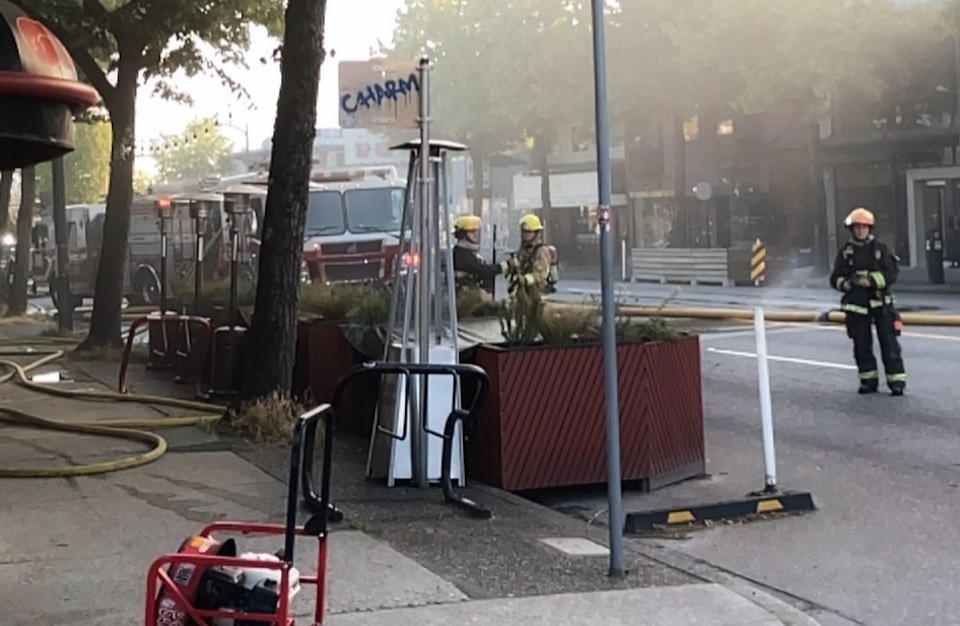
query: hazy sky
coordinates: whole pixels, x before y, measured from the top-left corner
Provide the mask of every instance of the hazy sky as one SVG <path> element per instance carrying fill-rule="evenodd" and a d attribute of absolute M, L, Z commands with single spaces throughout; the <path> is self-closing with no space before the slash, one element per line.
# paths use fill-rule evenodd
<path fill-rule="evenodd" d="M 217 114 L 225 122 L 232 111 L 234 124 L 241 127 L 248 123 L 251 148 L 257 148 L 272 135 L 276 104 L 280 80 L 278 63 L 260 64 L 260 57 L 268 57 L 278 43 L 268 37 L 263 29 L 256 29 L 248 58 L 249 70 L 231 68 L 231 76 L 240 81 L 250 93 L 251 101 L 240 101 L 213 76 L 181 77 L 176 82 L 178 87 L 192 95 L 195 102 L 192 107 L 166 101 L 152 94 L 152 83 L 143 87 L 138 102 L 137 124 L 138 144 L 166 135 L 180 134 L 188 122 L 195 118 Z M 336 52 L 335 59 L 328 57 L 322 68 L 318 107 L 318 127 L 337 127 L 337 63 L 342 60 L 361 60 L 369 58 L 370 48 L 378 48 L 378 39 L 385 44 L 390 43 L 398 9 L 404 4 L 403 0 L 328 0 L 325 31 L 325 47 Z M 242 131 L 224 128 L 224 133 L 239 151 L 244 148 L 244 136 Z M 149 169 L 149 159 L 139 159 Z"/>

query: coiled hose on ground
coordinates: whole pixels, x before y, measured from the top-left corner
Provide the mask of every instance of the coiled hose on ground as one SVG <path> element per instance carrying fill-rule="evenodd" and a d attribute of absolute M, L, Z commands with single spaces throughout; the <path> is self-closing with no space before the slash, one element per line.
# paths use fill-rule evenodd
<path fill-rule="evenodd" d="M 0 468 L 0 478 L 43 478 L 83 476 L 113 472 L 145 465 L 159 459 L 167 450 L 167 441 L 152 430 L 194 426 L 219 420 L 223 411 L 222 407 L 194 401 L 156 396 L 117 393 L 109 391 L 69 390 L 32 382 L 29 377 L 29 372 L 65 357 L 65 349 L 77 343 L 71 339 L 32 337 L 31 338 L 0 340 L 0 357 L 40 357 L 26 364 L 0 358 L 0 367 L 8 371 L 0 377 L 0 385 L 12 381 L 35 392 L 60 397 L 88 401 L 119 402 L 184 409 L 199 412 L 200 416 L 134 420 L 109 420 L 93 422 L 68 422 L 53 420 L 0 405 L 0 422 L 22 426 L 85 435 L 118 438 L 146 444 L 152 448 L 144 453 L 120 459 L 72 466 Z"/>

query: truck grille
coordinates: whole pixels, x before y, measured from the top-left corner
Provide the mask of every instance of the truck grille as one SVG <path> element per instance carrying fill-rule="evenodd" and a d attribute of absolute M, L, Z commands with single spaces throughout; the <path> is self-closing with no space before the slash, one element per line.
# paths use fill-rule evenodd
<path fill-rule="evenodd" d="M 377 260 L 368 263 L 334 264 L 324 264 L 323 269 L 325 280 L 329 282 L 354 282 L 375 281 L 380 280 L 381 261 Z"/>
<path fill-rule="evenodd" d="M 383 241 L 379 239 L 374 240 L 357 242 L 343 242 L 323 244 L 321 248 L 321 255 L 339 255 L 362 254 L 378 253 L 382 251 Z"/>

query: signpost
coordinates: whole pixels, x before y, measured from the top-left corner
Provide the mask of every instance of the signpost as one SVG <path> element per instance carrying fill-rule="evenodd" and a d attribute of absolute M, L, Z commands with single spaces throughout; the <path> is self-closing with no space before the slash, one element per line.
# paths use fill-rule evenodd
<path fill-rule="evenodd" d="M 610 555 L 609 575 L 622 579 L 626 574 L 624 566 L 622 494 L 620 456 L 619 405 L 618 397 L 617 352 L 615 330 L 615 306 L 613 284 L 613 236 L 611 232 L 611 178 L 610 137 L 607 94 L 604 1 L 592 0 L 597 153 L 598 167 L 600 245 L 601 251 L 601 281 L 606 412 L 607 426 L 608 504 Z"/>

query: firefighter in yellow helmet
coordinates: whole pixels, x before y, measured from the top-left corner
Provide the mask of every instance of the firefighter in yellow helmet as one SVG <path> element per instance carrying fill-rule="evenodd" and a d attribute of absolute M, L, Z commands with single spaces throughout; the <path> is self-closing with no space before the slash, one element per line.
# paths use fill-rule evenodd
<path fill-rule="evenodd" d="M 857 208 L 849 214 L 844 223 L 851 233 L 850 238 L 838 253 L 830 279 L 831 286 L 844 293 L 841 306 L 846 315 L 847 334 L 854 341 L 854 353 L 860 380 L 859 394 L 875 393 L 879 386 L 879 372 L 873 350 L 872 325 L 876 325 L 888 388 L 895 397 L 903 395 L 906 384 L 906 375 L 898 338 L 899 317 L 894 307 L 895 301 L 890 291 L 898 276 L 898 259 L 885 244 L 876 239 L 873 233 L 875 222 L 874 214 L 865 208 Z"/>
<path fill-rule="evenodd" d="M 521 286 L 528 290 L 535 290 L 542 293 L 552 291 L 554 287 L 553 282 L 552 267 L 554 263 L 553 253 L 543 240 L 543 224 L 540 218 L 534 214 L 527 214 L 520 220 L 521 240 L 521 247 L 512 259 L 514 271 L 511 275 L 511 291 Z"/>
<path fill-rule="evenodd" d="M 496 264 L 485 263 L 479 252 L 481 218 L 473 215 L 461 215 L 454 220 L 454 234 L 456 241 L 453 251 L 453 261 L 457 290 L 479 288 L 491 293 L 494 289 L 495 277 L 502 275 L 506 275 L 510 268 L 510 264 L 506 261 Z"/>

